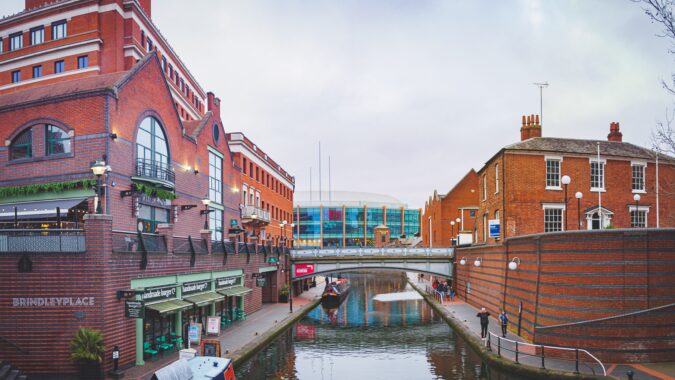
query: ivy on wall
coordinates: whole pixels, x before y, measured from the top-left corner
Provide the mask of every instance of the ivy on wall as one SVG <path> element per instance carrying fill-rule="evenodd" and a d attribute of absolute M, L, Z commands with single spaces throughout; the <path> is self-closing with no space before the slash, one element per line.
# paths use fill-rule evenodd
<path fill-rule="evenodd" d="M 133 185 L 135 190 L 143 193 L 149 196 L 155 197 L 166 200 L 171 200 L 176 199 L 177 196 L 174 192 L 161 189 L 154 186 L 135 182 Z"/>
<path fill-rule="evenodd" d="M 83 189 L 90 188 L 96 185 L 96 180 L 92 179 L 84 179 L 80 180 L 34 184 L 21 186 L 5 187 L 0 188 L 0 198 L 14 197 L 40 193 L 45 192 L 59 192 L 76 189 Z"/>

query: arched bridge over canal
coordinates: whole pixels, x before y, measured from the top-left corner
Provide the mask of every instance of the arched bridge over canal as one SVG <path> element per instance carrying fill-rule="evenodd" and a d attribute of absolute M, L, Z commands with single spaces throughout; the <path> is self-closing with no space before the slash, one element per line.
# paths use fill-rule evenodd
<path fill-rule="evenodd" d="M 338 249 L 295 249 L 291 251 L 292 268 L 291 272 L 293 280 L 298 280 L 312 276 L 338 272 L 345 272 L 378 269 L 396 270 L 426 273 L 451 278 L 453 273 L 454 248 L 340 248 Z"/>

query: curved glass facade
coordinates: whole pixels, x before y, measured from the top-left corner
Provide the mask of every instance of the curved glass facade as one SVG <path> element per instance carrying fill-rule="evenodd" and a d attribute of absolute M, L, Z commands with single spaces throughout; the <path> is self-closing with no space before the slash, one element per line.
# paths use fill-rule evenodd
<path fill-rule="evenodd" d="M 385 225 L 390 228 L 390 240 L 398 239 L 403 233 L 411 236 L 420 232 L 420 210 L 413 210 L 401 208 L 391 209 L 384 207 L 364 207 L 295 207 L 294 212 L 294 222 L 296 226 L 294 230 L 295 246 L 299 248 L 319 247 L 328 248 L 356 247 L 373 246 L 374 228 L 380 225 Z"/>

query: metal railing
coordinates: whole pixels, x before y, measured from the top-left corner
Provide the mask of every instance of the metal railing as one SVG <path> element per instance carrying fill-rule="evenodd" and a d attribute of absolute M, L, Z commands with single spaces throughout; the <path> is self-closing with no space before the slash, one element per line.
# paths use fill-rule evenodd
<path fill-rule="evenodd" d="M 53 252 L 57 253 L 66 252 L 81 253 L 86 251 L 85 238 L 84 230 L 80 229 L 4 229 L 0 231 L 0 253 L 49 252 Z"/>
<path fill-rule="evenodd" d="M 157 234 L 125 232 L 123 231 L 113 231 L 112 236 L 112 251 L 118 253 L 133 253 L 142 252 L 143 248 L 148 253 L 167 253 L 167 247 L 163 236 Z"/>
<path fill-rule="evenodd" d="M 269 223 L 271 220 L 269 212 L 260 208 L 251 205 L 247 205 L 242 208 L 241 213 L 241 218 L 248 220 L 256 220 Z"/>
<path fill-rule="evenodd" d="M 293 257 L 337 257 L 360 256 L 443 256 L 454 257 L 454 248 L 363 248 L 356 247 L 352 248 L 298 249 L 292 249 L 291 253 Z"/>
<path fill-rule="evenodd" d="M 1 336 L 0 337 L 0 342 L 4 343 L 10 347 L 11 347 L 24 354 L 29 354 L 30 352 L 26 349 L 21 347 L 16 344 L 11 342 L 7 339 Z"/>
<path fill-rule="evenodd" d="M 602 362 L 593 355 L 584 349 L 543 345 L 539 345 L 516 341 L 501 337 L 489 331 L 488 339 L 486 341 L 486 348 L 491 351 L 496 351 L 499 356 L 514 360 L 515 362 L 547 369 L 559 370 L 578 373 L 590 373 L 594 375 L 602 374 L 603 376 L 607 375 L 605 367 Z"/>
<path fill-rule="evenodd" d="M 141 159 L 137 159 L 136 166 L 136 176 L 157 179 L 175 184 L 175 174 L 167 165 L 152 161 Z"/>

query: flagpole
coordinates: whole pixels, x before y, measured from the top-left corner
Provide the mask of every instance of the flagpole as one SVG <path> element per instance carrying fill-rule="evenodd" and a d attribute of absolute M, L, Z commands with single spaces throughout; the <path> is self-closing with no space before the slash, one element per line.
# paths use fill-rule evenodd
<path fill-rule="evenodd" d="M 602 200 L 601 198 L 602 192 L 600 188 L 598 190 L 598 202 L 599 210 L 598 208 L 599 222 L 599 227 L 602 231 L 603 227 L 602 205 Z M 598 175 L 600 172 L 601 165 L 600 156 L 600 142 L 597 142 L 597 165 Z M 604 168 L 603 166 L 602 181 L 603 181 L 602 186 L 604 189 Z"/>

